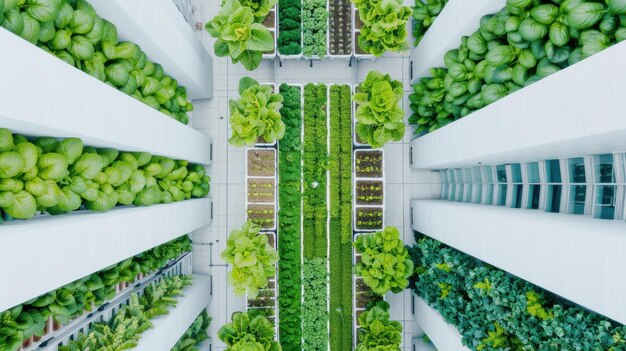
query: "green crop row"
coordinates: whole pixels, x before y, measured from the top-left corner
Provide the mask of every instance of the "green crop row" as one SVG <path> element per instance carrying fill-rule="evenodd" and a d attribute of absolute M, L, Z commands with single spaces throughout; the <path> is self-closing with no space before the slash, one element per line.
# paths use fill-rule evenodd
<path fill-rule="evenodd" d="M 330 327 L 331 331 L 330 346 L 332 351 L 347 350 L 352 349 L 352 203 L 352 113 L 351 90 L 348 85 L 335 85 L 330 88 L 330 157 L 329 161 L 330 181 L 330 265 Z"/>
<path fill-rule="evenodd" d="M 304 230 L 303 236 L 304 242 L 304 257 L 308 258 L 327 257 L 327 232 L 326 228 L 327 218 L 327 199 L 326 195 L 327 173 L 327 111 L 327 89 L 326 85 L 307 84 L 304 88 L 304 107 L 303 174 L 304 206 L 303 204 Z"/>
<path fill-rule="evenodd" d="M 328 322 L 328 311 L 325 307 L 327 303 L 327 293 L 328 275 L 326 267 L 326 260 L 323 258 L 316 258 L 312 259 L 304 259 L 303 266 L 303 282 L 305 293 L 302 308 L 303 350 L 312 351 L 328 351 L 328 332 L 327 328 Z"/>
<path fill-rule="evenodd" d="M 301 131 L 302 125 L 301 108 L 301 92 L 300 88 L 284 84 L 279 87 L 284 100 L 283 106 L 280 111 L 282 119 L 286 126 L 284 138 L 279 142 L 278 150 L 279 154 L 279 191 L 278 196 L 280 209 L 278 213 L 278 245 L 280 259 L 278 263 L 279 275 L 279 332 L 282 349 L 286 351 L 300 351 L 302 334 L 301 315 L 301 229 L 301 176 L 302 172 L 301 161 Z"/>
<path fill-rule="evenodd" d="M 328 13 L 326 9 L 327 4 L 327 0 L 307 0 L 303 2 L 302 15 L 303 29 L 302 27 L 303 37 L 303 53 L 305 57 L 310 57 L 316 55 L 322 57 L 326 56 L 327 27 Z"/>
<path fill-rule="evenodd" d="M 279 22 L 279 35 L 277 44 L 279 53 L 283 55 L 299 55 L 302 51 L 302 38 L 301 29 L 302 25 L 301 12 L 301 0 L 279 0 L 278 10 Z"/>
<path fill-rule="evenodd" d="M 416 237 L 417 244 L 410 251 L 416 266 L 413 287 L 414 291 L 442 315 L 446 322 L 457 327 L 463 338 L 463 343 L 473 350 L 603 350 L 614 351 L 626 349 L 626 327 L 568 302 L 530 283 L 427 237 Z"/>

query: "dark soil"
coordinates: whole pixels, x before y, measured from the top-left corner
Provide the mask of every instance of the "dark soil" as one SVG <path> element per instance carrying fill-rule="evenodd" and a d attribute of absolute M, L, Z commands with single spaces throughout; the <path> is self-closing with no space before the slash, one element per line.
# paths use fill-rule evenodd
<path fill-rule="evenodd" d="M 265 150 L 260 150 L 252 149 L 247 151 L 248 163 L 248 176 L 264 176 L 268 177 L 275 176 L 276 172 L 275 157 L 275 150 L 271 149 Z"/>
<path fill-rule="evenodd" d="M 360 34 L 360 32 L 356 32 L 358 33 L 355 33 L 355 53 L 361 55 L 368 55 L 370 54 L 366 52 L 361 49 L 358 44 L 358 38 Z"/>
<path fill-rule="evenodd" d="M 249 203 L 275 203 L 275 179 L 257 178 L 248 178 L 248 192 L 247 197 Z"/>
<path fill-rule="evenodd" d="M 383 152 L 379 150 L 374 150 L 372 151 L 357 151 L 355 156 L 355 172 L 357 178 L 382 178 L 383 174 Z"/>
<path fill-rule="evenodd" d="M 329 0 L 329 53 L 332 55 L 350 55 L 352 50 L 352 13 L 351 2 L 348 0 Z"/>
<path fill-rule="evenodd" d="M 382 205 L 383 203 L 384 186 L 382 181 L 356 181 L 356 203 L 360 205 Z"/>
<path fill-rule="evenodd" d="M 274 11 L 270 11 L 268 15 L 266 17 L 263 22 L 263 25 L 271 29 L 275 29 L 275 22 L 276 16 Z"/>
<path fill-rule="evenodd" d="M 382 230 L 383 220 L 383 208 L 374 208 L 356 207 L 356 229 L 367 230 Z"/>
<path fill-rule="evenodd" d="M 360 17 L 359 11 L 357 9 L 355 12 L 355 28 L 358 29 L 359 29 L 363 28 L 363 22 Z"/>
<path fill-rule="evenodd" d="M 250 204 L 247 211 L 248 219 L 266 229 L 273 228 L 275 225 L 275 210 L 274 205 L 262 205 Z"/>

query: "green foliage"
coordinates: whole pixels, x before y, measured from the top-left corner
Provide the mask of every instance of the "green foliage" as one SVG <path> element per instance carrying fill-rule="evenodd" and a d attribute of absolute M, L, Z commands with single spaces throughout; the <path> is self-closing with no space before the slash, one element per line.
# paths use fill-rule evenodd
<path fill-rule="evenodd" d="M 278 52 L 282 55 L 299 55 L 302 51 L 302 27 L 301 8 L 302 2 L 299 0 L 279 0 L 278 12 L 279 22 L 279 34 L 277 42 Z"/>
<path fill-rule="evenodd" d="M 228 238 L 226 248 L 221 254 L 222 259 L 227 263 L 234 266 L 228 276 L 228 282 L 234 286 L 234 291 L 237 296 L 242 296 L 247 292 L 249 299 L 254 299 L 258 294 L 259 289 L 267 287 L 269 277 L 275 276 L 275 265 L 278 260 L 278 255 L 275 249 L 269 245 L 267 236 L 259 233 L 261 226 L 248 221 L 239 229 L 232 230 Z"/>
<path fill-rule="evenodd" d="M 327 4 L 327 0 L 308 0 L 303 2 L 302 9 L 302 23 L 303 45 L 303 53 L 305 57 L 317 56 L 322 57 L 326 56 L 327 40 L 327 36 L 328 12 L 326 8 Z"/>
<path fill-rule="evenodd" d="M 433 131 L 486 106 L 514 92 L 580 61 L 626 38 L 626 23 L 621 16 L 624 4 L 619 1 L 573 0 L 565 1 L 543 0 L 539 1 L 508 1 L 506 7 L 494 14 L 486 15 L 481 19 L 479 28 L 472 35 L 462 37 L 458 48 L 449 51 L 444 58 L 445 67 L 431 68 L 429 77 L 423 77 L 413 87 L 413 93 L 409 96 L 413 113 L 408 122 L 417 126 L 415 135 Z"/>
<path fill-rule="evenodd" d="M 417 237 L 417 243 L 411 250 L 411 255 L 418 267 L 412 282 L 413 290 L 442 315 L 446 322 L 455 326 L 462 335 L 464 344 L 473 350 L 605 350 L 613 351 L 623 350 L 626 345 L 624 338 L 626 328 L 596 314 L 573 305 L 523 280 L 427 237 Z M 436 267 L 443 262 L 452 269 L 446 271 Z M 446 296 L 442 297 L 442 286 L 446 287 Z"/>
<path fill-rule="evenodd" d="M 302 174 L 301 159 L 301 141 L 302 119 L 301 92 L 300 88 L 282 84 L 280 88 L 280 92 L 284 99 L 284 105 L 280 112 L 286 127 L 285 135 L 278 145 L 279 169 L 279 180 L 278 195 L 279 203 L 278 222 L 279 260 L 278 265 L 279 273 L 278 277 L 279 297 L 279 333 L 282 348 L 286 351 L 292 350 L 297 351 L 302 350 L 301 342 L 302 336 L 301 299 L 302 301 L 301 287 L 302 283 L 301 274 L 301 212 L 302 196 L 300 191 Z"/>
<path fill-rule="evenodd" d="M 303 157 L 303 253 L 305 258 L 326 257 L 327 245 L 327 213 L 326 206 L 327 196 L 326 192 L 328 155 L 327 150 L 327 86 L 323 84 L 307 84 L 304 88 L 304 118 Z"/>
<path fill-rule="evenodd" d="M 358 45 L 364 52 L 369 53 L 377 57 L 382 55 L 387 51 L 400 52 L 408 50 L 407 36 L 408 38 L 407 23 L 412 14 L 412 7 L 403 6 L 403 0 L 352 0 L 359 12 L 359 16 L 363 24 L 358 40 Z"/>
<path fill-rule="evenodd" d="M 214 46 L 216 56 L 221 57 L 230 56 L 233 63 L 241 63 L 247 70 L 251 71 L 257 68 L 261 61 L 263 53 L 274 51 L 274 39 L 272 35 L 266 27 L 260 23 L 255 22 L 255 12 L 252 8 L 244 6 L 237 0 L 225 0 L 222 5 L 220 12 L 210 21 L 206 23 L 205 28 L 211 36 L 217 39 Z"/>
<path fill-rule="evenodd" d="M 430 26 L 433 24 L 439 14 L 447 4 L 448 0 L 416 0 L 412 15 L 413 17 L 413 36 L 415 39 L 414 45 L 417 46 Z"/>
<path fill-rule="evenodd" d="M 285 125 L 281 119 L 281 115 L 280 110 L 283 105 L 283 97 L 279 94 L 273 92 L 271 86 L 267 86 L 261 85 L 256 81 L 249 77 L 245 77 L 240 80 L 239 87 L 240 98 L 236 100 L 231 99 L 229 102 L 230 110 L 230 121 L 233 133 L 229 141 L 230 144 L 237 146 L 253 146 L 260 137 L 267 143 L 273 143 L 274 141 L 282 139 L 285 133 Z"/>
<path fill-rule="evenodd" d="M 318 351 L 328 351 L 328 331 L 326 327 L 328 323 L 329 319 L 328 311 L 325 307 L 327 303 L 327 293 L 328 275 L 326 267 L 327 261 L 323 258 L 305 259 L 303 263 L 303 287 L 305 292 L 302 304 L 302 318 L 301 320 L 303 332 L 302 338 L 303 340 L 303 350 Z M 281 319 L 283 318 L 281 313 Z"/>
<path fill-rule="evenodd" d="M 0 155 L 0 207 L 5 215 L 13 219 L 31 219 L 39 210 L 54 215 L 65 214 L 82 208 L 94 211 L 107 211 L 118 205 L 128 205 L 147 206 L 159 203 L 167 203 L 206 196 L 209 192 L 209 179 L 203 167 L 198 165 L 191 165 L 186 161 L 178 161 L 145 153 L 121 153 L 112 149 L 97 149 L 85 147 L 79 138 L 70 138 L 59 140 L 47 137 L 28 139 L 19 135 L 14 135 L 6 129 L 0 129 L 0 144 L 2 148 Z M 138 163 L 138 157 L 142 157 L 142 163 Z"/>
<path fill-rule="evenodd" d="M 281 351 L 282 349 L 279 343 L 274 340 L 275 334 L 273 325 L 266 317 L 261 315 L 251 316 L 247 313 L 241 312 L 235 312 L 232 316 L 232 322 L 223 326 L 218 332 L 218 338 L 227 345 L 226 351 Z"/>
<path fill-rule="evenodd" d="M 400 233 L 396 227 L 386 227 L 383 231 L 367 234 L 359 235 L 354 243 L 357 252 L 361 254 L 361 261 L 356 266 L 356 274 L 363 277 L 363 281 L 367 285 L 378 295 L 383 295 L 390 291 L 398 293 L 405 289 L 409 283 L 408 278 L 412 275 L 414 266 L 407 249 L 400 237 Z"/>
<path fill-rule="evenodd" d="M 402 341 L 402 326 L 400 322 L 390 320 L 389 310 L 390 304 L 384 301 L 371 302 L 366 311 L 359 316 L 358 321 L 360 328 L 358 332 L 358 343 L 355 351 L 368 351 L 372 350 L 381 351 L 400 351 L 400 345 Z"/>
<path fill-rule="evenodd" d="M 149 273 L 155 271 L 164 266 L 170 260 L 177 257 L 186 252 L 191 251 L 191 239 L 186 235 L 179 238 L 144 252 L 117 264 L 68 284 L 55 290 L 26 302 L 11 309 L 0 313 L 0 350 L 15 350 L 25 340 L 33 336 L 42 336 L 49 317 L 62 324 L 67 324 L 70 320 L 96 308 L 115 296 L 115 288 L 120 282 L 133 282 L 139 273 Z"/>
<path fill-rule="evenodd" d="M 198 345 L 200 345 L 205 340 L 209 338 L 207 331 L 208 328 L 212 319 L 204 309 L 191 325 L 170 351 L 199 351 Z"/>
<path fill-rule="evenodd" d="M 334 351 L 348 350 L 352 349 L 353 336 L 352 331 L 352 309 L 353 305 L 352 284 L 353 273 L 352 268 L 352 126 L 352 111 L 351 88 L 346 85 L 333 85 L 330 89 L 330 156 L 328 165 L 330 184 L 330 222 L 329 226 L 330 266 L 330 348 Z"/>
<path fill-rule="evenodd" d="M 0 23 L 3 27 L 75 67 L 171 117 L 184 124 L 188 124 L 189 120 L 187 113 L 193 110 L 193 106 L 187 98 L 186 89 L 178 84 L 176 80 L 166 75 L 161 66 L 148 60 L 147 56 L 138 45 L 130 42 L 118 42 L 116 26 L 99 17 L 87 1 L 45 0 L 5 0 L 0 7 Z"/>
<path fill-rule="evenodd" d="M 359 86 L 360 91 L 354 94 L 354 99 L 358 107 L 356 111 L 356 131 L 361 140 L 365 143 L 370 145 L 374 148 L 378 148 L 383 146 L 390 141 L 400 141 L 404 135 L 405 130 L 404 119 L 404 111 L 401 106 L 403 95 L 403 87 L 400 81 L 392 80 L 390 75 L 381 73 L 376 71 L 370 71 L 365 80 Z"/>
<path fill-rule="evenodd" d="M 147 300 L 143 294 L 140 298 L 136 293 L 131 295 L 130 303 L 121 308 L 111 321 L 94 323 L 87 334 L 79 334 L 76 340 L 72 340 L 66 346 L 59 346 L 59 351 L 102 350 L 120 351 L 136 347 L 143 332 L 154 326 L 150 321 L 155 315 L 151 311 L 159 310 L 159 314 L 167 314 L 170 307 L 174 307 L 177 302 L 176 297 L 182 296 L 181 289 L 192 284 L 192 277 L 180 275 L 171 277 L 164 276 L 161 282 L 152 284 L 146 287 L 146 292 L 150 291 L 152 298 Z"/>
<path fill-rule="evenodd" d="M 248 7 L 252 9 L 257 22 L 262 22 L 269 13 L 272 8 L 277 4 L 277 0 L 242 0 L 240 2 L 243 7 Z M 226 4 L 227 0 L 222 0 L 222 7 Z"/>

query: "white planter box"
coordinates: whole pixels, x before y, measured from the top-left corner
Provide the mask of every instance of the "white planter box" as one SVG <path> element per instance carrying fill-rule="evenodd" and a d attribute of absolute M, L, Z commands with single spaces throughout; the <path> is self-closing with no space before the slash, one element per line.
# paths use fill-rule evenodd
<path fill-rule="evenodd" d="M 166 73 L 177 79 L 180 84 L 186 87 L 189 97 L 193 99 L 205 99 L 213 96 L 213 60 L 172 0 L 90 0 L 99 15 L 108 20 L 117 27 L 121 40 L 127 40 L 138 44 L 151 60 L 162 65 Z"/>
<path fill-rule="evenodd" d="M 422 298 L 415 296 L 415 321 L 424 331 L 436 347 L 438 351 L 469 351 L 470 349 L 462 345 L 462 337 L 455 326 L 448 324 L 439 313 L 428 305 Z"/>
<path fill-rule="evenodd" d="M 277 48 L 278 26 L 278 8 L 276 4 L 272 9 L 269 14 L 274 14 L 274 28 L 268 27 L 269 32 L 274 36 L 274 49 L 273 53 L 265 54 L 263 54 L 263 59 L 274 59 L 277 55 L 278 51 Z"/>
<path fill-rule="evenodd" d="M 81 278 L 194 230 L 212 223 L 211 213 L 212 197 L 201 198 L 164 205 L 156 205 L 148 207 L 122 207 L 103 213 L 80 211 L 60 216 L 44 216 L 28 221 L 16 221 L 3 223 L 0 228 L 0 267 L 14 267 L 19 264 L 20 269 L 0 269 L 0 280 L 7 282 L 0 291 L 0 312 Z"/>
<path fill-rule="evenodd" d="M 623 115 L 626 107 L 623 84 L 626 79 L 626 72 L 623 68 L 623 61 L 626 54 L 626 43 L 620 43 L 572 66 L 543 79 L 438 130 L 411 141 L 412 169 L 437 169 L 461 167 L 480 163 L 487 164 L 510 163 L 573 157 L 584 155 L 608 153 L 626 150 L 626 120 Z"/>
<path fill-rule="evenodd" d="M 497 12 L 506 5 L 506 0 L 450 0 L 447 4 L 424 36 L 419 45 L 415 48 L 411 54 L 411 60 L 412 70 L 410 76 L 411 81 L 414 83 L 424 76 L 429 76 L 429 69 L 432 67 L 441 67 L 444 63 L 443 58 L 447 51 L 457 48 L 460 44 L 462 36 L 469 35 L 478 30 L 481 17 L 485 15 Z"/>
<path fill-rule="evenodd" d="M 167 116 L 73 67 L 4 29 L 0 27 L 0 47 L 12 48 L 2 57 L 0 94 L 4 97 L 0 106 L 0 125 L 16 133 L 33 136 L 80 137 L 86 145 L 97 147 L 110 147 L 125 151 L 146 151 L 153 154 L 208 165 L 212 164 L 212 138 Z"/>
<path fill-rule="evenodd" d="M 622 323 L 626 323 L 626 297 L 623 293 L 626 289 L 626 281 L 614 278 L 626 275 L 626 224 L 622 221 L 599 220 L 583 216 L 547 213 L 539 211 L 486 206 L 438 200 L 413 200 L 411 204 L 412 218 L 411 229 L 424 233 L 433 238 L 541 287 L 575 303 Z"/>

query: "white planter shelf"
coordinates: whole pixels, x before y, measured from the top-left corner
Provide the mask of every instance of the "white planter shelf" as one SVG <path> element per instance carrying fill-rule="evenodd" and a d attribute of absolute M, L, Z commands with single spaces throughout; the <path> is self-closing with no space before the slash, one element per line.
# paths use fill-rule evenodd
<path fill-rule="evenodd" d="M 44 216 L 28 221 L 19 221 L 7 222 L 0 225 L 0 267 L 19 267 L 19 269 L 0 269 L 0 281 L 6 282 L 0 290 L 0 312 L 76 280 L 204 226 L 212 224 L 212 197 L 201 199 L 195 199 L 164 205 L 157 205 L 146 207 L 117 208 L 105 213 L 82 211 L 60 216 Z"/>
<path fill-rule="evenodd" d="M 213 65 L 212 58 L 172 0 L 90 0 L 99 15 L 117 26 L 120 39 L 137 43 L 151 60 L 162 65 L 166 73 L 178 80 L 179 84 L 186 87 L 189 97 L 193 99 L 204 99 L 213 97 Z"/>
<path fill-rule="evenodd" d="M 428 30 L 417 47 L 412 51 L 410 60 L 412 67 L 410 80 L 413 82 L 424 76 L 429 76 L 429 69 L 432 67 L 441 67 L 444 63 L 443 58 L 447 51 L 457 48 L 461 42 L 461 37 L 470 35 L 479 29 L 480 19 L 485 15 L 497 12 L 506 5 L 506 0 L 450 0 L 446 5 L 432 25 Z"/>
<path fill-rule="evenodd" d="M 2 56 L 0 93 L 3 97 L 0 107 L 0 127 L 7 128 L 14 132 L 32 136 L 80 137 L 86 145 L 97 147 L 110 147 L 126 151 L 147 151 L 153 154 L 208 165 L 212 163 L 212 138 L 165 115 L 73 67 L 4 29 L 0 27 L 0 47 L 12 48 Z"/>
<path fill-rule="evenodd" d="M 626 72 L 623 68 L 623 62 L 626 55 L 626 43 L 620 43 L 572 66 L 510 95 L 447 126 L 411 141 L 412 169 L 437 169 L 476 165 L 480 162 L 487 164 L 522 162 L 622 151 L 626 150 L 626 120 L 623 115 L 626 108 L 623 84 L 626 79 Z"/>
<path fill-rule="evenodd" d="M 453 202 L 442 200 L 412 200 L 411 205 L 411 225 L 413 229 L 552 292 L 582 306 L 622 323 L 626 323 L 626 297 L 622 292 L 626 290 L 626 281 L 615 278 L 626 275 L 626 224 L 621 221 L 600 220 L 583 216 L 547 213 L 535 210 L 528 210 Z"/>
<path fill-rule="evenodd" d="M 133 350 L 140 351 L 170 350 L 202 311 L 209 305 L 211 299 L 210 290 L 210 286 L 211 280 L 210 276 L 193 274 L 193 285 L 183 290 L 184 297 L 179 297 L 177 307 L 171 308 L 168 315 L 158 317 L 150 321 L 154 324 L 154 328 L 150 329 L 143 334 L 138 344 Z"/>
<path fill-rule="evenodd" d="M 448 324 L 439 313 L 431 307 L 420 297 L 414 296 L 415 321 L 419 327 L 423 330 L 435 346 L 438 351 L 468 351 L 471 350 L 462 344 L 462 337 L 455 326 Z"/>

